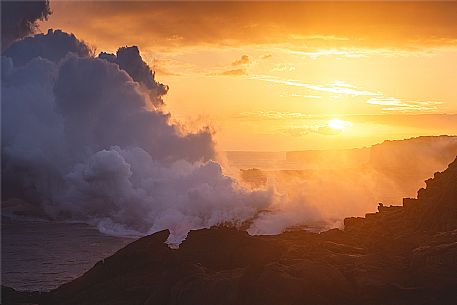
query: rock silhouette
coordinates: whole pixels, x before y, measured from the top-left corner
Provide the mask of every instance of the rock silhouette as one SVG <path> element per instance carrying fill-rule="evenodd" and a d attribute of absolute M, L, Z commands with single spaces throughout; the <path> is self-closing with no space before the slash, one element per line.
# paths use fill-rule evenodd
<path fill-rule="evenodd" d="M 178 250 L 169 249 L 165 243 L 169 232 L 164 231 L 139 239 L 99 263 L 79 278 L 45 294 L 15 292 L 7 288 L 3 289 L 4 304 L 22 304 L 33 302 L 40 304 L 116 305 L 187 304 L 237 305 L 296 304 L 362 304 L 384 305 L 415 304 L 457 304 L 457 167 L 457 159 L 445 170 L 426 181 L 426 188 L 419 190 L 417 198 L 404 200 L 403 206 L 386 206 L 380 204 L 377 213 L 368 214 L 363 218 L 346 218 L 344 230 L 333 229 L 319 234 L 302 231 L 293 231 L 274 236 L 249 236 L 246 232 L 222 227 L 192 231 Z"/>

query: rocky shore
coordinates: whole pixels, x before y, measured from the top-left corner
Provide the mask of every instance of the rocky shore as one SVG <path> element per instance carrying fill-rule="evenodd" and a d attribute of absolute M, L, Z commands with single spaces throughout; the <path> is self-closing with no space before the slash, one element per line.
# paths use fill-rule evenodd
<path fill-rule="evenodd" d="M 6 287 L 2 289 L 3 304 L 129 305 L 144 304 L 210 304 L 214 305 L 321 304 L 375 305 L 426 304 L 449 305 L 457 303 L 457 159 L 445 170 L 426 181 L 426 188 L 419 190 L 417 198 L 404 200 L 403 206 L 385 206 L 380 203 L 377 213 L 368 214 L 363 218 L 347 218 L 344 223 L 344 230 L 333 229 L 319 234 L 302 231 L 287 232 L 274 236 L 249 236 L 246 232 L 228 228 L 215 228 L 192 231 L 178 250 L 171 249 L 164 243 L 169 233 L 165 231 L 141 238 L 98 263 L 81 277 L 47 293 L 21 293 Z"/>

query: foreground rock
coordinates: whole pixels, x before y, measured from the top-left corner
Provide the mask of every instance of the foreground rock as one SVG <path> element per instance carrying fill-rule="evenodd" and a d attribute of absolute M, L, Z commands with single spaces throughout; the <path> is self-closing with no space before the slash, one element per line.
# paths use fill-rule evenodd
<path fill-rule="evenodd" d="M 385 207 L 380 205 L 378 213 L 367 214 L 365 218 L 349 218 L 345 220 L 345 230 L 332 230 L 319 234 L 302 231 L 288 232 L 275 236 L 249 236 L 245 232 L 224 228 L 214 228 L 191 232 L 179 250 L 172 250 L 164 243 L 168 235 L 166 230 L 137 240 L 110 257 L 98 263 L 81 277 L 44 295 L 18 293 L 10 290 L 4 290 L 4 304 L 23 304 L 27 302 L 35 302 L 41 304 L 98 304 L 122 305 L 151 304 L 232 304 L 236 305 L 297 304 L 380 304 L 415 304 L 457 304 L 457 159 L 444 172 L 435 174 L 434 178 L 427 181 L 427 188 L 419 191 L 417 199 L 406 199 L 402 207 Z"/>

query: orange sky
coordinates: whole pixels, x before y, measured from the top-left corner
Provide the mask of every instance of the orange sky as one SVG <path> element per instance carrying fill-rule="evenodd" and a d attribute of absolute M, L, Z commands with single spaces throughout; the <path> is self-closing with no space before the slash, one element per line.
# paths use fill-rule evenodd
<path fill-rule="evenodd" d="M 51 2 L 53 13 L 49 20 L 39 25 L 42 31 L 59 28 L 73 33 L 93 46 L 97 50 L 115 52 L 118 46 L 139 45 L 143 57 L 157 72 L 157 79 L 171 87 L 169 93 L 165 98 L 167 110 L 171 112 L 174 119 L 185 123 L 191 129 L 209 124 L 215 131 L 215 138 L 220 150 L 266 150 L 270 151 L 359 147 L 376 143 L 386 139 L 396 139 L 422 135 L 457 134 L 457 2 L 438 3 L 425 2 L 385 3 L 275 2 L 187 2 L 183 3 L 169 2 Z"/>

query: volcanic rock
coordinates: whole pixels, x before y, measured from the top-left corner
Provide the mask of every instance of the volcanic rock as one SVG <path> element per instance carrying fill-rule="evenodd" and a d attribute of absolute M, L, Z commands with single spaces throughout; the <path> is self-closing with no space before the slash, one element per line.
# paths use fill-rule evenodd
<path fill-rule="evenodd" d="M 246 232 L 222 227 L 192 231 L 178 250 L 169 248 L 165 243 L 169 233 L 165 231 L 141 238 L 100 262 L 79 278 L 44 295 L 22 294 L 7 289 L 3 290 L 4 304 L 24 304 L 31 301 L 40 304 L 117 305 L 190 304 L 233 305 L 304 304 L 373 305 L 430 304 L 445 305 L 457 304 L 457 168 L 457 158 L 444 172 L 435 174 L 433 178 L 426 181 L 426 188 L 419 190 L 417 198 L 404 200 L 403 206 L 385 206 L 380 204 L 378 213 L 367 214 L 364 218 L 346 218 L 344 230 L 333 229 L 319 234 L 302 231 L 287 232 L 274 236 L 249 236 Z"/>

